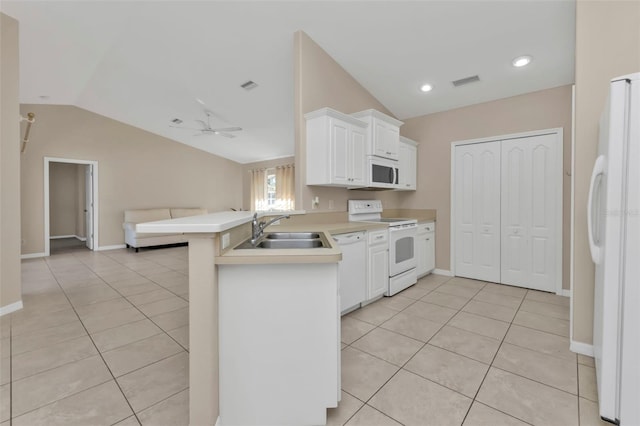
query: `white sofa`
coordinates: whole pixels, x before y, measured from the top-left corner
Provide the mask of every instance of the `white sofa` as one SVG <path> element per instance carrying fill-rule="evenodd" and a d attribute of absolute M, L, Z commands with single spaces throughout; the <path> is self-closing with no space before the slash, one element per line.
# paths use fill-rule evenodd
<path fill-rule="evenodd" d="M 128 247 L 135 248 L 137 253 L 140 247 L 145 247 L 186 243 L 188 238 L 183 234 L 147 233 L 140 233 L 136 232 L 136 224 L 139 223 L 173 219 L 183 217 L 208 214 L 207 209 L 195 208 L 156 208 L 158 209 L 125 210 L 123 227 L 125 235 L 125 242 Z"/>

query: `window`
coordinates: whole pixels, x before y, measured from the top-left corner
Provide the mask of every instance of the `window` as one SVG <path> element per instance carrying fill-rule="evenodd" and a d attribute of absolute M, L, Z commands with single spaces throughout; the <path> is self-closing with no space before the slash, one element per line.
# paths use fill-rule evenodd
<path fill-rule="evenodd" d="M 254 169 L 250 171 L 252 176 L 251 185 L 251 200 L 252 204 L 251 209 L 259 211 L 278 210 L 294 210 L 294 166 L 289 164 L 266 169 Z"/>

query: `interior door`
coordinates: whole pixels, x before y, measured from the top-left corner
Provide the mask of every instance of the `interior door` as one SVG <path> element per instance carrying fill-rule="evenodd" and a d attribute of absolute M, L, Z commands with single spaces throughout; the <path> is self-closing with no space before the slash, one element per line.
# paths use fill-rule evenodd
<path fill-rule="evenodd" d="M 558 164 L 556 134 L 551 134 L 502 141 L 502 165 L 501 206 L 502 212 L 501 283 L 547 291 L 556 291 L 556 248 L 561 242 L 560 229 L 556 229 L 557 196 L 557 192 L 562 190 L 561 182 L 557 181 L 556 175 Z"/>
<path fill-rule="evenodd" d="M 455 218 L 456 224 L 455 247 L 455 274 L 459 276 L 500 283 L 500 159 L 501 153 L 499 141 L 457 146 L 455 150 Z"/>
<path fill-rule="evenodd" d="M 94 246 L 93 217 L 94 194 L 93 187 L 93 165 L 85 165 L 85 191 L 86 191 L 84 212 L 85 217 L 86 246 L 93 251 Z"/>

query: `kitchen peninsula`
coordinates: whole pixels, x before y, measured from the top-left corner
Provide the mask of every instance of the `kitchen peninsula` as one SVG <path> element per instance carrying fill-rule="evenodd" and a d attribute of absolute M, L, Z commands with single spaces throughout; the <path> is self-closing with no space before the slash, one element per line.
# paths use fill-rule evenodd
<path fill-rule="evenodd" d="M 139 224 L 136 231 L 157 233 L 168 232 L 189 234 L 189 257 L 190 425 L 237 424 L 323 424 L 326 420 L 326 408 L 337 406 L 340 395 L 339 368 L 340 362 L 338 286 L 338 263 L 341 259 L 340 250 L 334 246 L 331 238 L 325 237 L 327 247 L 306 249 L 231 250 L 251 236 L 252 212 L 221 212 L 212 214 Z"/>
<path fill-rule="evenodd" d="M 340 396 L 340 332 L 338 280 L 338 264 L 343 256 L 330 235 L 358 231 L 372 231 L 384 229 L 385 225 L 361 222 L 349 222 L 346 212 L 297 215 L 279 225 L 272 225 L 266 231 L 297 232 L 313 232 L 322 235 L 328 245 L 322 248 L 282 249 L 239 249 L 240 244 L 251 238 L 252 211 L 217 213 L 149 223 L 138 224 L 137 232 L 181 232 L 189 234 L 190 364 L 190 425 L 265 424 L 325 424 L 326 408 L 336 406 Z M 390 211 L 394 214 L 410 214 L 420 221 L 435 221 L 435 210 L 416 210 L 412 211 Z"/>

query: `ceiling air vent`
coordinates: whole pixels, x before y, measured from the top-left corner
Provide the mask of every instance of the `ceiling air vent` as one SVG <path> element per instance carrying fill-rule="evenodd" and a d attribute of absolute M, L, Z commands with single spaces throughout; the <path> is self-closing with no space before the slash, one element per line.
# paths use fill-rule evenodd
<path fill-rule="evenodd" d="M 173 118 L 175 119 L 171 120 L 172 123 L 177 124 L 181 124 L 183 121 L 182 120 L 178 118 Z"/>
<path fill-rule="evenodd" d="M 246 90 L 251 90 L 258 86 L 256 83 L 250 80 L 241 85 L 242 88 Z"/>
<path fill-rule="evenodd" d="M 453 87 L 457 87 L 461 86 L 480 81 L 479 76 L 477 75 L 473 75 L 475 76 L 472 76 L 452 81 L 452 84 L 455 86 Z"/>

